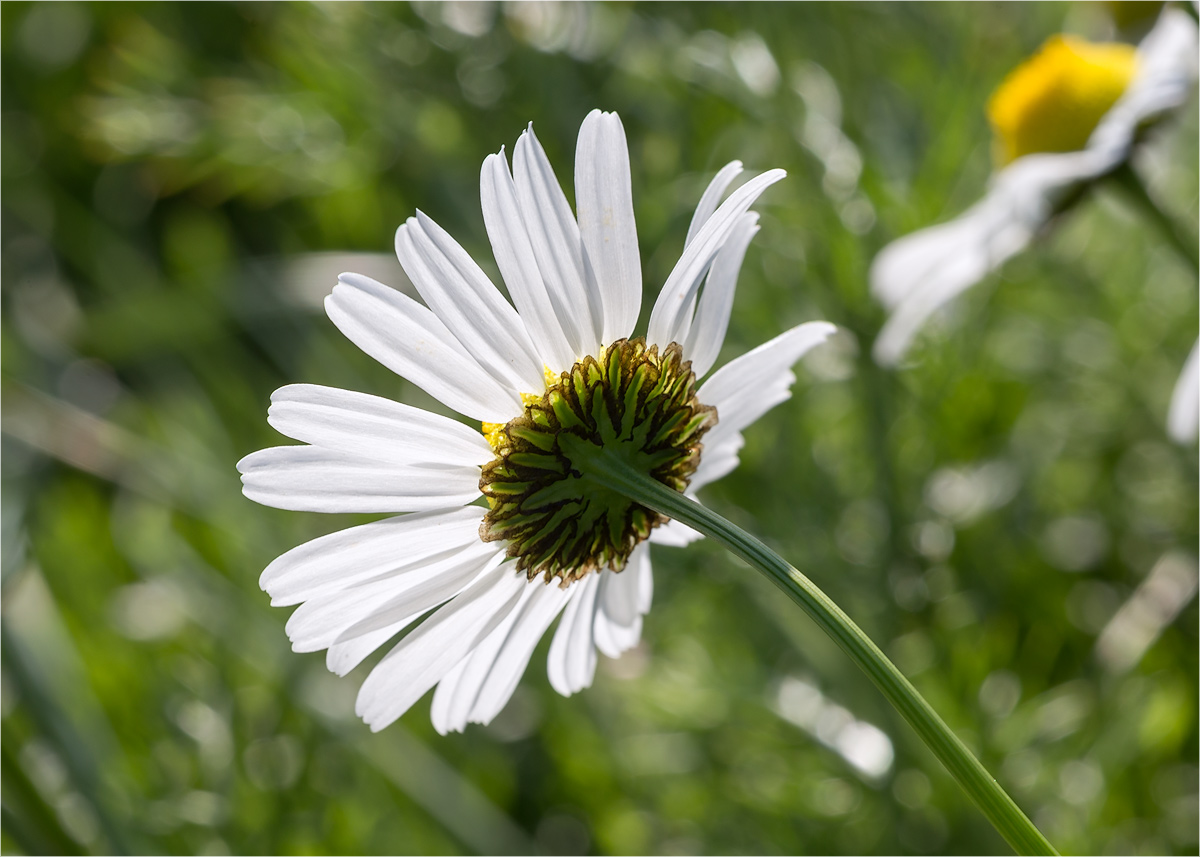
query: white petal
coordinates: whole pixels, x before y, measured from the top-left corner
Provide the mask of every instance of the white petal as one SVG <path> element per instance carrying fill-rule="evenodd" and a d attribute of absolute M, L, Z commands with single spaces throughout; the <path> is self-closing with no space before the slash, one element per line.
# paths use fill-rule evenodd
<path fill-rule="evenodd" d="M 502 563 L 441 608 L 405 637 L 388 653 L 365 680 L 358 696 L 356 711 L 374 731 L 378 731 L 398 718 L 430 689 L 449 673 L 485 637 L 503 620 L 517 603 L 526 580 L 523 575 L 514 574 L 510 565 Z"/>
<path fill-rule="evenodd" d="M 967 287 L 1024 246 L 1025 241 L 1010 239 L 1009 251 L 1003 255 L 989 248 L 989 236 L 996 231 L 998 214 L 989 207 L 977 204 L 955 220 L 910 234 L 886 246 L 873 260 L 869 275 L 871 290 L 878 300 L 891 310 L 916 291 L 932 281 L 943 279 L 963 282 L 962 289 Z"/>
<path fill-rule="evenodd" d="M 680 521 L 672 520 L 654 529 L 648 540 L 653 544 L 671 547 L 684 547 L 702 538 L 703 535 Z"/>
<path fill-rule="evenodd" d="M 700 463 L 689 482 L 690 491 L 695 492 L 706 485 L 718 480 L 734 470 L 739 462 L 738 454 L 744 443 L 744 439 L 740 431 L 731 433 L 727 431 L 714 437 L 705 436 Z M 774 400 L 769 406 L 785 401 L 789 392 L 785 387 L 781 394 L 775 390 Z M 790 386 L 791 381 L 780 372 L 780 380 Z"/>
<path fill-rule="evenodd" d="M 427 305 L 486 372 L 502 385 L 521 392 L 541 394 L 545 387 L 542 363 L 520 317 L 461 246 L 430 218 L 418 211 L 416 217 L 410 219 L 396 231 L 395 242 L 397 257 Z"/>
<path fill-rule="evenodd" d="M 348 631 L 338 637 L 328 648 L 326 662 L 327 668 L 335 674 L 344 676 L 356 667 L 371 654 L 418 618 L 419 614 L 410 613 L 372 630 L 354 629 L 353 634 Z M 492 554 L 483 566 L 479 574 L 485 574 L 504 560 L 503 554 L 498 552 Z M 379 625 L 377 620 L 370 625 Z"/>
<path fill-rule="evenodd" d="M 652 566 L 647 556 L 647 560 L 642 567 L 639 576 L 638 601 L 638 610 L 643 615 L 649 612 L 652 605 L 653 589 L 653 583 Z"/>
<path fill-rule="evenodd" d="M 790 367 L 813 347 L 821 343 L 837 329 L 827 322 L 809 322 L 795 327 L 725 365 L 711 376 L 696 392 L 700 402 L 717 407 L 718 424 L 704 436 L 704 444 L 719 445 L 741 431 L 772 407 L 790 397 L 789 387 L 794 380 Z"/>
<path fill-rule="evenodd" d="M 297 384 L 283 387 L 273 393 L 267 421 L 284 435 L 328 450 L 395 463 L 470 466 L 483 466 L 496 456 L 480 432 L 446 417 L 380 397 L 318 385 Z"/>
<path fill-rule="evenodd" d="M 366 584 L 361 588 L 372 588 L 379 594 L 370 612 L 342 631 L 334 642 L 343 643 L 388 627 L 396 630 L 407 625 L 427 610 L 454 596 L 474 580 L 490 571 L 504 560 L 503 549 L 493 544 L 480 542 L 456 556 L 439 561 L 432 568 L 422 570 L 421 578 L 402 592 L 387 587 L 388 581 Z"/>
<path fill-rule="evenodd" d="M 532 248 L 557 317 L 577 358 L 597 353 L 603 314 L 599 293 L 592 287 L 589 276 L 585 275 L 582 244 L 578 225 L 547 158 L 530 125 L 518 140 L 514 152 L 513 170 L 522 219 L 527 229 Z"/>
<path fill-rule="evenodd" d="M 579 131 L 575 162 L 575 192 L 578 223 L 587 265 L 600 296 L 603 313 L 600 342 L 606 344 L 630 336 L 636 323 L 641 304 L 642 282 L 639 251 L 633 207 L 628 149 L 622 124 L 617 114 L 592 110 L 585 119 Z"/>
<path fill-rule="evenodd" d="M 597 611 L 595 615 L 593 633 L 595 647 L 604 655 L 614 659 L 618 658 L 625 652 L 635 647 L 640 639 L 643 621 L 639 615 L 629 626 L 618 626 L 610 620 L 602 612 Z"/>
<path fill-rule="evenodd" d="M 353 274 L 343 274 L 325 304 L 327 314 L 336 326 L 363 351 L 459 413 L 481 421 L 504 423 L 521 412 L 521 401 L 517 393 L 501 385 L 482 368 L 431 310 L 399 292 L 368 278 Z"/>
<path fill-rule="evenodd" d="M 701 198 L 693 215 L 685 241 L 685 248 L 690 245 L 703 226 L 711 217 L 718 207 L 725 191 L 731 183 L 742 171 L 742 162 L 734 161 L 724 166 L 711 181 Z M 694 296 L 683 313 L 684 318 L 692 318 L 696 302 Z M 701 377 L 704 373 L 697 372 L 697 377 Z"/>
<path fill-rule="evenodd" d="M 443 736 L 452 731 L 461 731 L 463 727 L 456 727 L 451 723 L 450 710 L 454 694 L 460 683 L 471 659 L 469 655 L 462 660 L 438 683 L 431 703 L 430 716 L 432 724 L 437 732 Z"/>
<path fill-rule="evenodd" d="M 461 665 L 463 670 L 457 670 L 440 683 L 434 697 L 434 709 L 440 709 L 440 717 L 434 717 L 434 727 L 442 734 L 452 731 L 462 731 L 469 721 L 469 716 L 505 642 L 522 614 L 524 607 L 536 591 L 536 587 L 546 587 L 541 581 L 526 583 L 517 605 L 487 637 L 483 639 Z M 444 700 L 439 707 L 439 696 Z"/>
<path fill-rule="evenodd" d="M 339 676 L 345 676 L 355 668 L 365 659 L 382 646 L 387 643 L 409 623 L 397 623 L 393 626 L 389 626 L 340 642 L 335 642 L 329 646 L 326 655 L 326 666 L 329 671 Z"/>
<path fill-rule="evenodd" d="M 1179 443 L 1188 443 L 1196 439 L 1200 425 L 1200 359 L 1198 355 L 1199 341 L 1190 352 L 1173 392 L 1168 417 L 1168 430 L 1171 437 Z"/>
<path fill-rule="evenodd" d="M 477 540 L 474 544 L 449 556 L 396 573 L 359 582 L 338 591 L 308 600 L 293 612 L 286 627 L 295 652 L 318 651 L 390 626 L 393 634 L 432 608 L 455 596 L 492 563 L 497 562 L 501 549 Z"/>
<path fill-rule="evenodd" d="M 258 503 L 282 509 L 331 513 L 350 512 L 394 512 L 425 511 L 467 505 L 479 496 L 479 467 L 398 464 L 309 446 L 271 447 L 252 453 L 238 462 L 245 496 Z"/>
<path fill-rule="evenodd" d="M 644 586 L 641 578 L 650 575 L 649 545 L 643 543 L 634 550 L 625 569 L 621 573 L 603 572 L 599 588 L 598 603 L 594 621 L 594 635 L 597 648 L 608 657 L 616 658 L 638 644 L 642 628 L 642 612 L 639 608 L 641 591 Z"/>
<path fill-rule="evenodd" d="M 479 541 L 478 531 L 483 515 L 482 508 L 470 506 L 456 509 L 414 513 L 341 530 L 302 544 L 277 558 L 262 573 L 258 585 L 272 597 L 271 606 L 288 606 L 387 573 L 398 573 L 443 554 L 462 549 Z"/>
<path fill-rule="evenodd" d="M 873 345 L 874 358 L 882 365 L 894 365 L 905 353 L 917 331 L 936 310 L 1027 246 L 1064 196 L 1104 166 L 1091 152 L 1075 152 L 1051 155 L 1030 155 L 1017 161 L 997 175 L 987 196 L 956 220 L 909 235 L 885 247 L 873 261 L 870 271 L 871 289 L 879 299 L 894 310 Z"/>
<path fill-rule="evenodd" d="M 1134 142 L 1141 127 L 1156 117 L 1180 106 L 1192 98 L 1192 86 L 1196 76 L 1197 52 L 1197 25 L 1192 16 L 1180 9 L 1168 8 L 1161 13 L 1155 25 L 1139 44 L 1136 74 L 1123 95 L 1104 116 L 1089 139 L 1087 149 L 1108 153 L 1115 160 L 1123 159 Z"/>
<path fill-rule="evenodd" d="M 644 567 L 649 565 L 649 546 L 644 543 L 635 548 L 628 561 L 626 568 L 619 573 L 609 572 L 603 573 L 599 594 L 599 610 L 608 619 L 618 625 L 629 626 L 641 615 L 638 605 L 639 580 Z"/>
<path fill-rule="evenodd" d="M 589 686 L 594 676 L 596 654 L 593 642 L 593 626 L 599 580 L 599 574 L 593 573 L 587 575 L 584 579 L 571 585 L 571 599 L 553 638 L 548 658 L 548 678 L 553 688 L 563 696 L 568 696 Z"/>
<path fill-rule="evenodd" d="M 1107 154 L 1085 150 L 1073 152 L 1029 155 L 1019 159 L 995 175 L 987 195 L 957 219 L 907 236 L 885 247 L 873 262 L 870 276 L 872 292 L 887 306 L 892 308 L 923 291 L 955 296 L 1025 247 L 1065 198 L 1083 182 L 1094 178 L 1116 165 Z"/>
<path fill-rule="evenodd" d="M 697 308 L 683 345 L 685 355 L 692 363 L 692 369 L 698 379 L 703 377 L 715 363 L 728 327 L 738 276 L 748 245 L 758 231 L 758 215 L 751 211 L 741 216 L 725 244 L 717 254 L 708 273 L 704 288 L 700 295 Z"/>
<path fill-rule="evenodd" d="M 527 667 L 535 648 L 549 626 L 562 610 L 570 598 L 570 590 L 534 581 L 530 585 L 535 587 L 529 599 L 523 606 L 510 634 L 506 638 L 484 682 L 470 715 L 471 722 L 488 723 L 498 714 L 511 697 Z"/>
<path fill-rule="evenodd" d="M 742 172 L 743 168 L 742 162 L 735 160 L 724 166 L 716 175 L 707 187 L 698 204 L 691 221 L 684 245 L 690 244 L 703 226 L 716 210 L 725 191 L 733 180 Z"/>
<path fill-rule="evenodd" d="M 529 332 L 544 365 L 556 373 L 569 369 L 577 357 L 564 332 L 541 274 L 517 200 L 517 192 L 502 149 L 500 153 L 486 157 L 481 172 L 481 201 L 485 223 L 496 261 L 509 292 Z"/>
<path fill-rule="evenodd" d="M 787 173 L 777 169 L 761 174 L 734 191 L 707 221 L 684 251 L 661 291 L 651 315 L 647 342 L 664 347 L 673 341 L 682 342 L 686 337 L 691 322 L 687 314 L 692 306 L 705 271 L 726 241 L 741 217 L 767 187 L 783 178 Z"/>

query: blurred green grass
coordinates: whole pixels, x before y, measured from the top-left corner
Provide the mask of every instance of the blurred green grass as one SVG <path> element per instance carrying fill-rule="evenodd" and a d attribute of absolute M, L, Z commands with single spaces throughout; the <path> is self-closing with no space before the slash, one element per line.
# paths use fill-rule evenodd
<path fill-rule="evenodd" d="M 1062 26 L 1098 35 L 1107 25 L 1103 5 L 796 4 L 4 4 L 0 9 L 3 464 L 3 851 L 10 853 L 925 853 L 1004 853 L 1006 847 L 864 677 L 770 586 L 710 544 L 656 551 L 656 601 L 638 650 L 602 665 L 594 688 L 563 700 L 545 684 L 544 643 L 511 705 L 495 724 L 442 739 L 428 725 L 427 701 L 377 736 L 352 717 L 352 699 L 366 668 L 341 681 L 326 673 L 321 655 L 294 655 L 256 576 L 282 550 L 360 519 L 266 510 L 241 497 L 233 462 L 279 440 L 264 420 L 271 390 L 288 382 L 325 383 L 440 407 L 345 342 L 319 308 L 340 266 L 404 284 L 390 250 L 394 228 L 420 206 L 494 272 L 478 205 L 478 165 L 533 121 L 560 177 L 570 178 L 577 125 L 593 106 L 619 111 L 629 139 L 648 307 L 679 253 L 692 208 L 711 172 L 730 159 L 790 173 L 762 202 L 763 228 L 746 260 L 723 360 L 805 319 L 829 318 L 850 333 L 800 366 L 794 397 L 749 430 L 741 468 L 706 492 L 704 500 L 770 542 L 836 599 L 885 648 L 1064 853 L 1189 853 L 1197 849 L 1197 614 L 1192 600 L 1132 665 L 1097 656 L 1097 637 L 1155 568 L 1177 581 L 1196 578 L 1197 450 L 1170 445 L 1162 429 L 1172 385 L 1197 331 L 1197 288 L 1190 272 L 1116 194 L 1100 188 L 1034 247 L 957 303 L 908 371 L 883 373 L 866 356 L 882 316 L 865 289 L 868 262 L 887 240 L 960 211 L 982 192 L 991 165 L 983 102 L 1005 72 Z M 1193 227 L 1197 218 L 1196 107 L 1155 132 L 1138 165 L 1169 208 Z M 895 746 L 886 772 L 870 777 L 826 744 L 850 718 L 882 728 Z"/>

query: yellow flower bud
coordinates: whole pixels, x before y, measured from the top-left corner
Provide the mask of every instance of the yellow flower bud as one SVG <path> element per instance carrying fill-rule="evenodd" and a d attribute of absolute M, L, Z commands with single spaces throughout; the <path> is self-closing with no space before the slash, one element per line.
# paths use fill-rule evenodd
<path fill-rule="evenodd" d="M 987 106 L 988 117 L 997 138 L 997 161 L 1003 165 L 1027 154 L 1042 152 L 1064 152 L 1082 149 L 1104 115 L 1123 94 L 1136 70 L 1136 51 L 1132 46 L 1116 43 L 1091 43 L 1076 37 L 1059 35 L 1048 40 L 1038 53 L 1012 71 L 994 92 Z"/>

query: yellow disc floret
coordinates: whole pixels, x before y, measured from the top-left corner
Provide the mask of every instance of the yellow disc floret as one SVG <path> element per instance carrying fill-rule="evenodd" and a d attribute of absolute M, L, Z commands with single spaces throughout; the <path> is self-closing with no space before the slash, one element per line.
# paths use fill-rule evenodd
<path fill-rule="evenodd" d="M 493 450 L 499 453 L 507 442 L 503 430 L 506 424 L 498 423 L 482 422 L 481 431 Z M 556 373 L 544 364 L 544 378 L 547 390 L 560 382 L 561 373 Z M 526 409 L 541 400 L 542 396 L 529 393 L 519 393 L 520 397 Z"/>
<path fill-rule="evenodd" d="M 1055 36 L 1047 41 L 1038 53 L 1010 73 L 993 94 L 987 106 L 988 117 L 997 138 L 997 160 L 1002 164 L 1031 153 L 1081 150 L 1104 115 L 1126 90 L 1136 68 L 1136 50 L 1130 46 L 1116 43 L 1093 43 L 1071 36 Z"/>
<path fill-rule="evenodd" d="M 485 438 L 494 451 L 499 452 L 503 444 L 504 437 L 503 435 L 504 423 L 495 423 L 483 422 L 481 430 Z"/>

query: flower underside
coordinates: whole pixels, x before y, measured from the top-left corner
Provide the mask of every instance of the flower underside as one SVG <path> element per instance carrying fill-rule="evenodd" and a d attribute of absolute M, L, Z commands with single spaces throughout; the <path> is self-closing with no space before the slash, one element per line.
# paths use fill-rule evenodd
<path fill-rule="evenodd" d="M 1128 45 L 1116 43 L 1093 43 L 1070 36 L 1056 36 L 1047 41 L 1039 52 L 1009 74 L 992 95 L 988 105 L 988 117 L 997 137 L 1000 162 L 1006 163 L 1024 155 L 1039 152 L 1065 152 L 1083 149 L 1101 119 L 1126 90 L 1136 70 L 1136 50 Z"/>
<path fill-rule="evenodd" d="M 508 540 L 508 553 L 531 580 L 540 575 L 548 582 L 557 577 L 563 587 L 603 567 L 620 572 L 636 545 L 669 519 L 606 488 L 584 481 L 572 457 L 603 452 L 681 492 L 700 462 L 701 436 L 717 422 L 716 409 L 696 401 L 694 375 L 677 342 L 660 352 L 641 338 L 617 340 L 597 357 L 587 356 L 558 377 L 541 398 L 529 401 L 521 415 L 500 428 L 484 427 L 498 457 L 483 468 L 479 487 L 491 506 L 479 530 L 483 541 Z"/>

